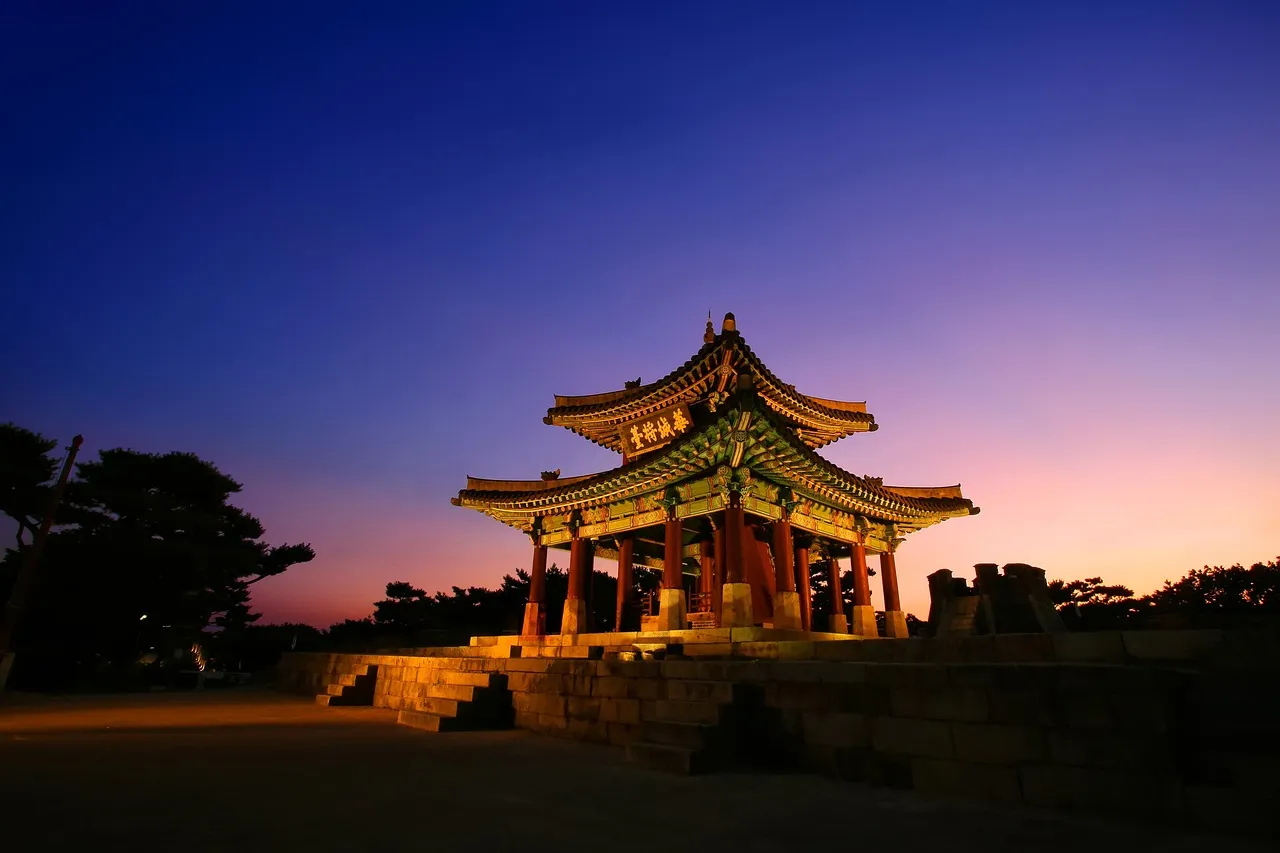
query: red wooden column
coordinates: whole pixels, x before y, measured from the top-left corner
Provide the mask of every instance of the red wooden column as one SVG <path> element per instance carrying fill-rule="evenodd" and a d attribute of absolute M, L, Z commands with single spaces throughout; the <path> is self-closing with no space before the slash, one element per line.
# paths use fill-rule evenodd
<path fill-rule="evenodd" d="M 618 563 L 616 613 L 614 627 L 615 631 L 630 630 L 624 623 L 630 616 L 633 594 L 634 539 L 630 534 L 618 537 Z"/>
<path fill-rule="evenodd" d="M 659 601 L 659 629 L 672 631 L 686 629 L 685 615 L 686 607 L 682 565 L 683 559 L 683 528 L 673 506 L 668 509 L 668 517 L 665 523 L 664 544 L 663 578 Z"/>
<path fill-rule="evenodd" d="M 832 553 L 829 558 L 828 565 L 828 586 L 830 597 L 830 613 L 828 621 L 828 630 L 833 633 L 843 634 L 848 633 L 848 622 L 844 611 L 843 594 L 841 579 L 841 573 L 837 557 Z M 835 547 L 833 543 L 827 547 L 831 550 Z"/>
<path fill-rule="evenodd" d="M 726 585 L 743 583 L 742 543 L 744 526 L 744 516 L 740 501 L 740 495 L 736 492 L 730 492 L 729 504 L 724 513 L 725 523 L 725 570 L 724 581 Z"/>
<path fill-rule="evenodd" d="M 708 538 L 699 539 L 699 579 L 698 592 L 705 597 L 700 606 L 705 609 L 713 591 L 714 577 L 714 541 Z"/>
<path fill-rule="evenodd" d="M 869 579 L 866 561 L 866 555 L 863 535 L 859 533 L 858 540 L 852 543 L 852 569 L 854 584 L 854 603 L 852 633 L 859 636 L 878 637 L 874 611 L 870 600 Z"/>
<path fill-rule="evenodd" d="M 750 585 L 744 581 L 743 556 L 743 542 L 745 534 L 745 520 L 738 491 L 730 490 L 728 506 L 725 511 L 725 581 L 722 591 L 723 601 L 720 628 L 750 627 L 754 626 L 752 611 L 752 594 Z"/>
<path fill-rule="evenodd" d="M 880 570 L 882 578 L 885 601 L 885 636 L 895 638 L 905 638 L 909 636 L 904 614 L 900 603 L 894 550 L 891 542 L 890 549 L 880 555 Z"/>
<path fill-rule="evenodd" d="M 724 517 L 723 512 L 719 518 L 719 522 L 713 530 L 713 548 L 714 552 L 712 586 L 713 607 L 716 617 L 717 628 L 721 626 L 723 594 L 723 585 L 725 581 L 725 538 L 723 534 L 724 524 Z"/>
<path fill-rule="evenodd" d="M 776 577 L 776 592 L 774 602 L 773 626 L 778 629 L 791 630 L 802 630 L 803 621 L 800 595 L 796 592 L 793 536 L 789 519 L 784 516 L 773 524 L 773 553 Z"/>
<path fill-rule="evenodd" d="M 799 580 L 801 601 L 803 630 L 813 631 L 812 616 L 812 595 L 809 556 L 809 546 L 808 539 L 806 538 L 795 545 L 795 565 Z"/>
<path fill-rule="evenodd" d="M 530 594 L 525 608 L 521 636 L 532 637 L 542 636 L 545 632 L 545 581 L 547 557 L 547 548 L 535 539 L 530 574 Z"/>
<path fill-rule="evenodd" d="M 565 602 L 561 628 L 561 635 L 573 635 L 585 631 L 587 622 L 586 580 L 593 567 L 593 556 L 590 541 L 579 537 L 575 528 L 571 545 L 567 598 Z"/>

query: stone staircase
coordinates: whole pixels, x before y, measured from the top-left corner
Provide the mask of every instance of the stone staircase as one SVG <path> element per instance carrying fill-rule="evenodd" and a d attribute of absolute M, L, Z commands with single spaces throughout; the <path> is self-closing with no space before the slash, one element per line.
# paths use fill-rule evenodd
<path fill-rule="evenodd" d="M 730 682 L 669 680 L 667 684 L 667 699 L 646 703 L 643 709 L 638 737 L 626 747 L 628 762 L 655 770 L 685 775 L 713 772 L 735 763 L 737 758 L 738 713 L 735 708 L 736 686 Z"/>
<path fill-rule="evenodd" d="M 335 681 L 325 685 L 325 692 L 318 694 L 315 698 L 317 704 L 323 706 L 372 706 L 377 674 L 377 666 L 360 665 L 355 667 L 356 672 L 345 674 L 338 674 Z"/>
<path fill-rule="evenodd" d="M 513 712 L 506 674 L 480 671 L 464 671 L 442 668 L 433 672 L 431 681 L 419 684 L 415 696 L 406 696 L 396 718 L 399 724 L 426 731 L 439 732 L 465 730 L 510 728 L 513 724 Z"/>

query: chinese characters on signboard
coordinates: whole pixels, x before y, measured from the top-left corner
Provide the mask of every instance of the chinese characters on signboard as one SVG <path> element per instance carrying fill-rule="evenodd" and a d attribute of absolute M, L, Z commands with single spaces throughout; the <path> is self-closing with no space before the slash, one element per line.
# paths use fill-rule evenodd
<path fill-rule="evenodd" d="M 687 405 L 682 403 L 645 417 L 624 424 L 619 427 L 619 432 L 626 455 L 632 457 L 664 445 L 688 431 L 692 425 L 690 413 Z"/>

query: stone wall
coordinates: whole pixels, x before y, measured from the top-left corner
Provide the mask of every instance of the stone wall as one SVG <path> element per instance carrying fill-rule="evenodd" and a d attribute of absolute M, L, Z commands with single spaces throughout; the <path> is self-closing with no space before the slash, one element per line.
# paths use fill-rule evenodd
<path fill-rule="evenodd" d="M 317 694 L 377 668 L 373 704 L 399 709 L 412 709 L 425 684 L 441 681 L 439 671 L 499 674 L 509 694 L 515 727 L 634 750 L 654 729 L 680 732 L 679 726 L 716 730 L 732 717 L 734 758 L 757 767 L 805 770 L 848 779 L 992 802 L 1109 813 L 1254 833 L 1276 832 L 1280 797 L 1280 721 L 1270 694 L 1279 675 L 1273 634 L 1239 636 L 1212 631 L 1033 636 L 1017 644 L 1002 636 L 941 640 L 817 643 L 741 643 L 738 651 L 754 659 L 594 660 L 589 646 L 560 646 L 561 657 L 512 657 L 512 650 L 442 656 L 290 654 L 280 672 L 281 687 Z"/>

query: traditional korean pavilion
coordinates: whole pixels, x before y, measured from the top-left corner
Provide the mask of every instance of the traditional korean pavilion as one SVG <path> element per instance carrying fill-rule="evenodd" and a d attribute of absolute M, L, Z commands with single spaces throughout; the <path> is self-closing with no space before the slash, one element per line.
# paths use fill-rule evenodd
<path fill-rule="evenodd" d="M 621 465 L 600 473 L 562 478 L 548 471 L 537 480 L 496 480 L 471 477 L 452 503 L 480 511 L 529 535 L 533 545 L 530 594 L 521 634 L 534 638 L 544 633 L 547 548 L 569 550 L 569 587 L 561 624 L 563 634 L 587 633 L 587 585 L 595 555 L 618 560 L 617 630 L 762 627 L 878 636 L 869 588 L 867 555 L 879 555 L 887 636 L 906 637 L 908 631 L 899 598 L 895 554 L 908 534 L 946 520 L 979 512 L 958 486 L 902 487 L 846 472 L 817 454 L 817 449 L 849 435 L 878 428 L 865 404 L 807 396 L 776 377 L 744 342 L 732 314 L 726 314 L 719 335 L 708 320 L 702 348 L 683 365 L 655 383 L 628 382 L 622 390 L 584 396 L 558 396 L 543 422 L 563 427 L 621 454 Z M 662 568 L 662 585 L 655 612 L 642 614 L 631 600 L 633 565 Z M 809 563 L 825 560 L 833 604 L 828 626 L 813 626 Z M 854 604 L 851 627 L 842 602 L 840 559 L 851 559 Z"/>

